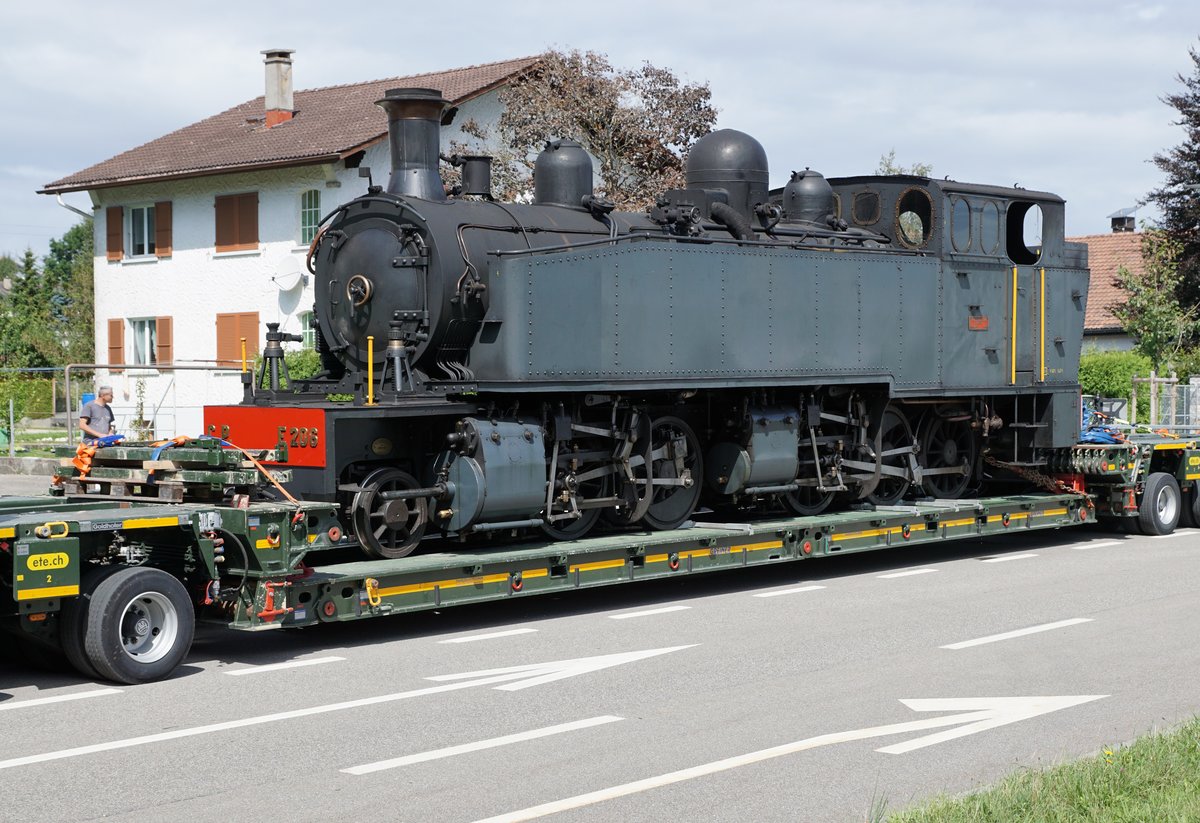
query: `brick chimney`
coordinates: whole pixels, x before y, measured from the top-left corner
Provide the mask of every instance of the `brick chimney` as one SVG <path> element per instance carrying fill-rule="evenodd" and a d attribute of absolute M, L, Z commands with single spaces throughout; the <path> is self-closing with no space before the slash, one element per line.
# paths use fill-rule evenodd
<path fill-rule="evenodd" d="M 292 55 L 295 50 L 281 49 L 270 49 L 260 52 L 264 55 L 265 73 L 265 126 L 269 128 L 292 119 L 294 112 L 292 77 Z"/>

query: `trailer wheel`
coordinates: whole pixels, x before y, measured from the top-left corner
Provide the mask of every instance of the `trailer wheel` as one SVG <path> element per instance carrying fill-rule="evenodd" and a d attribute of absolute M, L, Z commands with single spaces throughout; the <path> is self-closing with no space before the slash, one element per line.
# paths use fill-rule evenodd
<path fill-rule="evenodd" d="M 1145 484 L 1145 489 L 1139 507 L 1139 520 L 1143 532 L 1148 535 L 1165 535 L 1173 532 L 1179 520 L 1182 506 L 1182 498 L 1178 483 L 1172 475 L 1162 472 L 1156 472 L 1149 475 Z"/>
<path fill-rule="evenodd" d="M 93 594 L 99 583 L 112 574 L 120 570 L 121 566 L 104 566 L 85 571 L 82 576 L 79 596 L 63 602 L 59 620 L 59 643 L 67 659 L 77 672 L 86 677 L 96 679 L 102 677 L 88 658 L 85 643 L 89 611 Z"/>
<path fill-rule="evenodd" d="M 101 676 L 125 684 L 143 683 L 161 679 L 171 674 L 186 656 L 192 640 L 195 618 L 187 592 L 180 582 L 164 571 L 145 567 L 123 567 L 97 583 L 88 608 L 85 648 L 88 659 Z"/>
<path fill-rule="evenodd" d="M 1200 489 L 1194 483 L 1192 487 L 1187 493 L 1182 494 L 1182 505 L 1179 524 L 1186 528 L 1195 528 L 1200 527 Z"/>

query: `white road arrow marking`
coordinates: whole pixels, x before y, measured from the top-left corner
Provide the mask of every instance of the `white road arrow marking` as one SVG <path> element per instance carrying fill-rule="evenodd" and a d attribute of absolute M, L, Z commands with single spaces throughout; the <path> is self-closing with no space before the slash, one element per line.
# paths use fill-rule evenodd
<path fill-rule="evenodd" d="M 924 711 L 974 709 L 965 713 L 822 735 L 745 754 L 508 813 L 481 820 L 475 823 L 518 823 L 704 776 L 828 745 L 957 725 L 961 728 L 919 738 L 904 744 L 876 750 L 889 753 L 900 753 L 1053 711 L 1100 699 L 1108 695 L 1085 696 L 922 699 L 901 701 L 916 711 Z"/>
<path fill-rule="evenodd" d="M 692 647 L 696 644 L 633 652 L 628 652 L 544 663 L 522 665 L 457 674 L 436 676 L 425 678 L 434 681 L 449 681 L 482 678 L 479 683 L 491 683 L 512 680 L 519 681 L 494 687 L 499 690 L 514 691 L 606 668 Z"/>
<path fill-rule="evenodd" d="M 1075 696 L 905 699 L 900 701 L 913 710 L 920 712 L 949 711 L 968 711 L 972 714 L 943 717 L 938 720 L 956 719 L 966 725 L 875 750 L 883 753 L 900 754 L 993 728 L 1100 699 L 1108 695 Z"/>
<path fill-rule="evenodd" d="M 460 681 L 413 690 L 281 712 L 146 735 L 0 761 L 0 770 L 33 764 L 212 733 L 386 703 L 417 697 L 500 683 L 507 684 L 496 688 L 512 691 L 692 647 L 678 646 L 643 651 L 557 661 L 427 678 L 434 680 Z"/>

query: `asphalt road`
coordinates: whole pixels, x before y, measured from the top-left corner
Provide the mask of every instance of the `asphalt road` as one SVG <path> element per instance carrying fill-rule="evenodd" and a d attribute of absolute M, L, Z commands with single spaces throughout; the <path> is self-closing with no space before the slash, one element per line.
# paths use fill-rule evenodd
<path fill-rule="evenodd" d="M 169 682 L 123 688 L 23 667 L 0 668 L 0 819 L 18 821 L 226 821 L 231 819 L 453 821 L 532 819 L 541 812 L 556 821 L 849 821 L 866 819 L 873 807 L 900 808 L 939 791 L 960 792 L 993 782 L 1011 771 L 1083 756 L 1200 713 L 1197 589 L 1200 531 L 1156 539 L 1074 529 L 848 556 L 297 631 L 242 634 L 214 628 L 200 632 L 185 667 Z"/>

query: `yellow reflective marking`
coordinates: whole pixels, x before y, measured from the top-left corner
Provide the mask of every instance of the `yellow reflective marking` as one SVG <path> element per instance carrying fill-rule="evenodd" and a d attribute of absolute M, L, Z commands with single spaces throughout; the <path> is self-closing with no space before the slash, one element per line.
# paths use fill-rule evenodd
<path fill-rule="evenodd" d="M 777 540 L 732 547 L 734 551 L 743 550 L 748 551 L 759 551 L 782 548 L 784 542 Z"/>
<path fill-rule="evenodd" d="M 1010 522 L 1021 519 L 1026 519 L 1030 517 L 1030 513 L 1026 512 L 1014 512 L 1008 514 Z M 992 515 L 988 517 L 988 523 L 997 522 L 1002 522 L 1003 518 L 1003 515 Z"/>
<path fill-rule="evenodd" d="M 622 567 L 626 564 L 626 559 L 618 559 L 616 560 L 602 561 L 573 565 L 569 567 L 569 572 L 584 571 L 588 571 Z"/>
<path fill-rule="evenodd" d="M 0 539 L 5 538 L 15 538 L 16 534 L 15 528 L 0 528 Z"/>
<path fill-rule="evenodd" d="M 1040 270 L 1041 287 L 1040 292 L 1040 339 L 1041 361 L 1041 382 L 1045 382 L 1046 378 L 1046 368 L 1045 359 L 1046 355 L 1045 344 L 1045 317 L 1046 311 L 1045 307 L 1046 285 L 1046 271 L 1043 266 Z"/>
<path fill-rule="evenodd" d="M 168 517 L 146 518 L 137 518 L 124 521 L 122 527 L 127 529 L 152 528 L 166 526 L 175 526 L 179 524 L 178 516 L 170 516 Z"/>
<path fill-rule="evenodd" d="M 975 520 L 973 517 L 964 519 L 956 520 L 941 521 L 941 525 L 949 527 L 955 527 L 971 525 L 975 525 Z"/>
<path fill-rule="evenodd" d="M 831 540 L 835 541 L 879 536 L 891 533 L 899 533 L 903 530 L 898 527 L 894 528 L 875 529 L 849 533 L 835 534 L 831 536 Z"/>
<path fill-rule="evenodd" d="M 1060 516 L 1068 514 L 1068 509 L 1064 508 L 1060 508 L 1058 509 L 1051 509 L 1045 510 L 1040 513 L 1043 516 Z"/>
<path fill-rule="evenodd" d="M 648 555 L 645 559 L 645 563 L 657 563 L 666 562 L 670 556 L 666 554 L 661 554 L 657 555 Z M 683 557 L 682 553 L 679 557 Z"/>
<path fill-rule="evenodd" d="M 493 574 L 474 577 L 442 580 L 378 589 L 377 594 L 382 597 L 432 591 L 436 588 L 442 589 L 484 585 L 501 582 L 508 582 L 509 574 Z"/>
<path fill-rule="evenodd" d="M 1185 477 L 1186 480 L 1193 480 L 1200 479 L 1200 473 L 1196 474 L 1186 474 Z"/>
<path fill-rule="evenodd" d="M 539 568 L 520 572 L 520 573 L 524 579 L 529 579 L 545 577 L 549 576 L 549 571 L 544 568 Z"/>
<path fill-rule="evenodd" d="M 1157 451 L 1162 450 L 1176 450 L 1180 449 L 1191 448 L 1192 444 L 1181 442 L 1175 442 L 1173 443 L 1162 443 L 1154 445 L 1153 450 Z"/>
<path fill-rule="evenodd" d="M 318 536 L 317 534 L 309 534 L 306 538 L 306 542 L 310 543 L 314 542 Z"/>
<path fill-rule="evenodd" d="M 79 595 L 79 585 L 67 585 L 69 586 L 48 587 L 33 589 L 25 589 L 17 593 L 17 600 L 26 600 L 50 598 Z"/>
<path fill-rule="evenodd" d="M 1018 273 L 1018 269 L 1015 265 L 1012 270 L 1012 287 L 1011 336 L 1010 340 L 1011 384 L 1015 385 L 1016 383 L 1017 323 Z"/>

